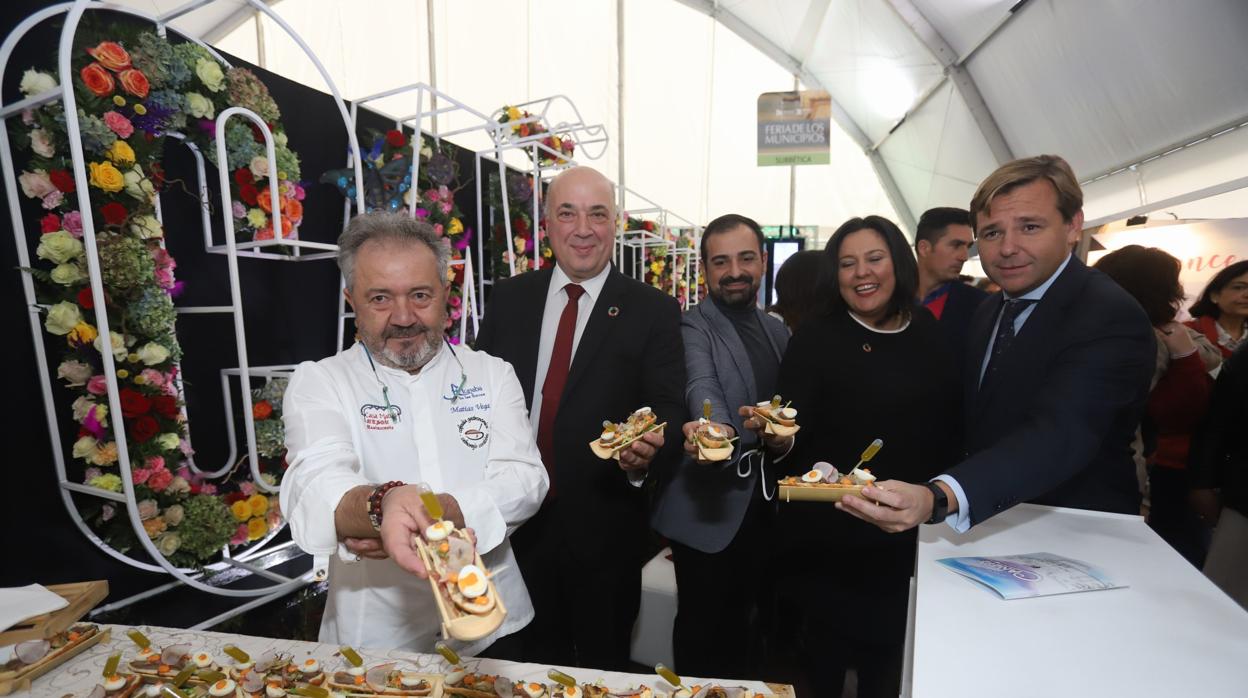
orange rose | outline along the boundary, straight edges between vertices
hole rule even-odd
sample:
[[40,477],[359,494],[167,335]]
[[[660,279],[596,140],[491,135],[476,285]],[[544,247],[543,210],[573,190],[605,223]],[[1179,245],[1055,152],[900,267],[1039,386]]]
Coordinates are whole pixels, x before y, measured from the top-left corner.
[[[271,197],[270,188],[266,187],[259,192],[257,196],[258,200],[258,206],[266,213],[271,213]],[[279,195],[278,199],[280,210],[285,214],[288,209],[288,200]]]
[[149,90],[149,83],[145,75],[140,71],[136,69],[128,69],[122,71],[117,75],[123,89],[130,94],[141,99],[147,97]]
[[115,82],[112,76],[101,64],[94,62],[82,69],[80,75],[87,88],[95,95],[101,97],[107,96],[115,90]]
[[298,221],[302,219],[303,215],[303,210],[301,202],[295,199],[288,199],[284,206],[286,215],[294,221]]
[[259,420],[267,419],[272,415],[273,409],[270,403],[266,400],[262,400],[253,404],[253,415],[254,419]]
[[85,50],[104,67],[115,72],[129,68],[131,64],[127,51],[120,45],[114,42],[105,41],[92,48]]

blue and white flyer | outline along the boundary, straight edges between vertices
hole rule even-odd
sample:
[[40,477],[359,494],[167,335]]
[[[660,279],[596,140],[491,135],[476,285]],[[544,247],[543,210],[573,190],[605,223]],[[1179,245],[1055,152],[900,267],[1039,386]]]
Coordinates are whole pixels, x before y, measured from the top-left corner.
[[1037,553],[996,557],[966,557],[944,558],[936,561],[958,573],[989,588],[1006,600],[1092,591],[1126,587],[1098,568],[1081,561],[1049,553]]

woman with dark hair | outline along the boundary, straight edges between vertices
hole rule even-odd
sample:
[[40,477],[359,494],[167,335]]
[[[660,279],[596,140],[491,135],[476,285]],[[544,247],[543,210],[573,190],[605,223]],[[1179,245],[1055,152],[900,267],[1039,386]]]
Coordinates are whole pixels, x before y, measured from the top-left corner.
[[811,311],[816,305],[819,271],[824,255],[818,250],[803,250],[788,257],[776,273],[774,288],[776,295],[776,301],[767,311],[784,322],[791,333],[795,333]]
[[1185,296],[1179,277],[1182,262],[1160,249],[1129,245],[1105,255],[1093,267],[1112,278],[1140,303],[1152,323],[1157,340],[1157,362],[1144,418],[1137,436],[1137,456],[1142,457],[1147,474],[1148,524],[1197,568],[1202,565],[1207,548],[1207,534],[1196,513],[1188,503],[1190,480],[1187,464],[1193,433],[1208,409],[1213,383],[1208,371],[1218,368],[1222,359],[1219,351],[1199,332],[1175,321],[1177,311]]
[[1195,319],[1187,324],[1201,331],[1209,340],[1220,348],[1223,357],[1229,357],[1248,335],[1248,259],[1227,266],[1211,279],[1196,302],[1188,311]]
[[[805,321],[790,342],[780,367],[779,393],[797,409],[801,431],[791,444],[774,444],[772,448],[789,449],[769,476],[804,473],[823,460],[848,473],[874,438],[884,442],[870,466],[881,478],[923,482],[955,463],[961,449],[960,390],[936,318],[915,302],[918,274],[912,249],[896,225],[883,217],[853,218],[839,227],[827,245],[819,286],[821,307]],[[915,555],[916,531],[892,535],[838,511],[828,502],[779,503],[784,577],[777,582],[792,598],[793,612],[784,615],[802,625],[787,630],[801,642],[810,688],[818,696],[840,696],[846,669],[857,669],[859,696],[895,696],[899,694],[909,584]]]

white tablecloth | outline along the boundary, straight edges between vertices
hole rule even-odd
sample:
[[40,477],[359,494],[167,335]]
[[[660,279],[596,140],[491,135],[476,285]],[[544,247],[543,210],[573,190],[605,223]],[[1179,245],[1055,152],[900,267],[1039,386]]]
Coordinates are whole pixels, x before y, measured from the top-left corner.
[[[911,686],[913,698],[1096,696],[1238,698],[1248,697],[1248,613],[1212,584],[1137,517],[1021,504],[960,536],[945,525],[923,526],[919,538]],[[1078,559],[1099,567],[1130,588],[1005,601],[991,591],[934,562],[941,557],[992,556],[1047,552]]]
[[[226,644],[234,644],[255,658],[269,650],[292,655],[298,659],[310,656],[318,659],[328,671],[344,666],[344,660],[334,656],[339,647],[319,643],[263,638],[194,630],[139,626],[155,646],[162,647],[188,642],[196,651],[207,651],[226,663],[232,661],[221,650]],[[103,626],[112,628],[112,637],[35,681],[29,696],[84,696],[98,683],[107,656],[118,651],[123,652],[125,661],[135,656],[137,647],[126,635],[129,626]],[[584,683],[592,683],[600,679],[609,687],[622,689],[644,683],[664,695],[672,688],[655,674],[639,675],[571,667],[557,667]],[[356,648],[368,666],[393,660],[402,662],[416,671],[428,673],[443,673],[450,667],[441,656],[419,654],[403,651]],[[464,665],[473,671],[505,676],[514,680],[549,683],[546,672],[552,667],[486,659],[464,658]],[[776,694],[778,689],[757,681],[729,681],[725,685],[749,687],[752,691],[768,694]],[[706,683],[705,679],[683,677],[687,683]]]

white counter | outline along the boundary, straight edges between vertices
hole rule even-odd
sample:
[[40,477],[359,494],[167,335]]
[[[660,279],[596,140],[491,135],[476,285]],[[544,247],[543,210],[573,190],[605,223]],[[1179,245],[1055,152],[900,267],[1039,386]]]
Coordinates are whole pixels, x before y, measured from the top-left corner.
[[[962,535],[943,525],[921,527],[917,557],[910,687],[913,698],[1027,696],[1240,697],[1248,696],[1248,614],[1150,530],[1140,517],[1022,504],[983,523]],[[934,561],[946,557],[1007,555],[1048,552],[1082,560],[1100,568],[1129,588],[1008,601]]]

